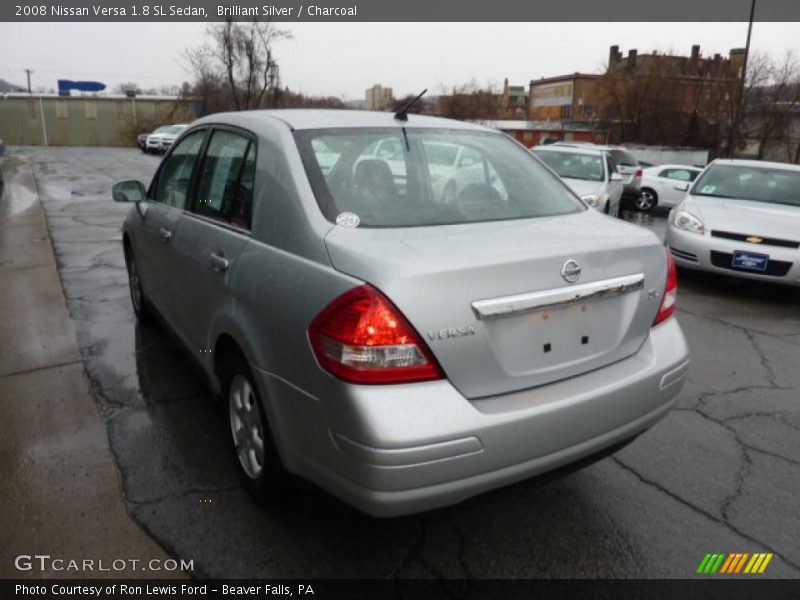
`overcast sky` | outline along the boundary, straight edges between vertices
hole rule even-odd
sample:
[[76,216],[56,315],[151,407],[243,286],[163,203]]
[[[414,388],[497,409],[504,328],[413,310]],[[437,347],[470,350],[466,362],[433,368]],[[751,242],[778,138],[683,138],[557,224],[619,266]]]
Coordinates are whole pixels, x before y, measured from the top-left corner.
[[[597,72],[607,57],[609,45],[618,44],[623,52],[635,47],[641,52],[673,50],[688,55],[692,44],[699,43],[703,54],[726,53],[733,47],[744,47],[747,23],[290,23],[278,25],[291,31],[292,39],[278,42],[275,47],[284,83],[294,90],[310,94],[336,95],[350,99],[363,98],[365,89],[375,83],[393,87],[397,97],[426,88],[435,94],[452,85],[469,81],[502,85],[504,77],[520,86],[533,79],[578,71]],[[57,78],[100,80],[110,87],[132,80],[147,88],[179,83],[191,78],[182,65],[181,56],[185,48],[202,46],[207,23],[8,23],[0,23],[0,78],[25,85],[25,68],[33,68],[32,85],[55,89]],[[752,48],[778,54],[799,46],[800,23],[755,23]]]

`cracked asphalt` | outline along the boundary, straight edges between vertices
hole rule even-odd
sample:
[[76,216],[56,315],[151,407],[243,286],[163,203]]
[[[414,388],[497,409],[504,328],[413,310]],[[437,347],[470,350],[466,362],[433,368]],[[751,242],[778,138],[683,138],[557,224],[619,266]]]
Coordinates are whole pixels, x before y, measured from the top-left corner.
[[[46,214],[70,314],[75,324],[82,358],[100,408],[123,483],[125,500],[133,517],[172,555],[195,560],[195,575],[215,577],[435,577],[439,578],[518,577],[691,577],[706,552],[775,552],[766,577],[800,577],[800,291],[681,272],[678,315],[692,349],[692,369],[675,409],[659,424],[622,451],[587,468],[553,481],[521,484],[433,513],[392,520],[371,519],[312,489],[297,489],[275,507],[255,506],[238,482],[223,412],[202,387],[188,357],[163,330],[136,326],[130,305],[120,239],[120,225],[129,208],[112,203],[109,192],[114,181],[135,178],[148,182],[160,160],[133,149],[85,148],[10,148],[8,154],[30,163]],[[626,216],[663,235],[664,214]]]

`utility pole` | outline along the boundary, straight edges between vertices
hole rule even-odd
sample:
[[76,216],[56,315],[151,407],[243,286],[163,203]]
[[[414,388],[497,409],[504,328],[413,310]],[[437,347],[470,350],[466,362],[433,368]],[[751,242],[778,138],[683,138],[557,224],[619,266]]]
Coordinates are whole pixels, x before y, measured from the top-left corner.
[[31,85],[31,74],[34,72],[30,69],[25,69],[25,70],[27,77],[27,82],[28,92],[30,96],[32,94]]
[[729,144],[728,153],[732,159],[735,155],[737,140],[744,110],[744,96],[746,83],[747,71],[750,50],[752,29],[753,25],[756,0],[751,0],[751,4],[746,42],[745,50],[740,81],[740,86],[735,118],[733,124],[733,130],[729,138]]

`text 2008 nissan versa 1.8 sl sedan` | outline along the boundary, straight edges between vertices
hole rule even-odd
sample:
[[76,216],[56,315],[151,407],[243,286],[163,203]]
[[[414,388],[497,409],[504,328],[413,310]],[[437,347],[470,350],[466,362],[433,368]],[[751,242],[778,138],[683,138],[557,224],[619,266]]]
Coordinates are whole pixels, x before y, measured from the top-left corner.
[[[602,453],[634,438],[665,415],[681,387],[688,365],[688,348],[674,315],[677,285],[673,263],[654,234],[588,209],[547,167],[502,133],[471,124],[414,115],[352,111],[287,110],[216,114],[196,121],[179,138],[161,164],[147,192],[139,181],[117,183],[114,198],[137,203],[122,228],[133,306],[140,320],[156,311],[200,361],[213,389],[224,398],[234,445],[248,488],[264,501],[275,497],[293,472],[370,514],[394,516],[438,507]],[[435,158],[442,144],[459,148],[461,159],[453,174],[459,191],[453,198],[435,194]]]

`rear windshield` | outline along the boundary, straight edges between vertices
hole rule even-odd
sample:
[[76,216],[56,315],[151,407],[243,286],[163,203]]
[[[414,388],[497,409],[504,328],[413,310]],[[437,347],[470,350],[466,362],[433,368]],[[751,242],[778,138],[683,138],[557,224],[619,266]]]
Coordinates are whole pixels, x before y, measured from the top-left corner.
[[536,149],[532,152],[542,160],[561,177],[566,178],[593,181],[604,181],[604,169],[601,156],[596,155]]
[[767,167],[730,165],[712,165],[705,170],[692,189],[692,195],[746,200],[800,206],[800,172]]
[[524,149],[502,134],[433,129],[392,129],[357,129],[300,130],[295,135],[307,173],[321,210],[332,222],[344,211],[358,216],[361,227],[408,227],[531,218],[576,212],[586,209],[561,181],[541,165]]
[[618,149],[612,149],[608,151],[619,165],[628,166],[639,166],[639,163],[633,155],[626,151]]

